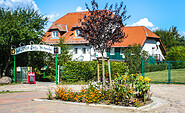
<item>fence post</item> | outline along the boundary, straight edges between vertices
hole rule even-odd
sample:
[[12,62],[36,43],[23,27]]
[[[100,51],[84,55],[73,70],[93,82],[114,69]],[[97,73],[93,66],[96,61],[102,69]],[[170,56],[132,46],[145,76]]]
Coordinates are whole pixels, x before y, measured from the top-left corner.
[[84,78],[86,82],[86,61],[85,63],[85,77]]
[[16,83],[16,56],[14,54],[14,83]]
[[112,86],[111,73],[110,60],[108,58],[108,65],[109,77],[110,86]]
[[99,61],[97,59],[97,70],[98,82],[100,81],[99,72]]
[[169,60],[168,62],[168,83],[172,82],[171,81],[171,64]]
[[144,72],[144,60],[142,58],[142,73],[143,79],[145,77]]
[[56,68],[56,78],[55,76],[56,82],[56,86],[58,83],[57,78],[58,74],[58,70],[57,59],[57,54],[55,54],[55,58]]
[[58,65],[58,83],[60,83],[60,65]]

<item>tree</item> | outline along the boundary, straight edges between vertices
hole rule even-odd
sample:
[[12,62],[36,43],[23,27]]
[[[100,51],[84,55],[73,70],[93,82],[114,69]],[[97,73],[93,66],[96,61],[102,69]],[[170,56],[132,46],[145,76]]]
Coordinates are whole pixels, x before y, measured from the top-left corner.
[[[166,59],[170,61],[185,61],[185,46],[175,46],[171,48],[170,48],[168,52],[167,53],[167,58]],[[172,68],[184,68],[185,66],[185,62],[172,62]]]
[[[38,43],[42,40],[41,39],[40,37],[44,34],[43,28],[44,30],[44,25],[46,25],[48,19],[46,18],[37,11],[30,7],[26,8],[20,8],[20,7],[16,9],[15,10],[0,8],[0,45],[1,47],[0,56],[1,54],[0,59],[1,73],[3,77],[4,75],[5,77],[8,66],[13,63],[12,62],[13,58],[10,53],[10,50],[13,45],[16,47],[18,47],[20,43],[29,44],[30,41],[35,41],[33,42]],[[28,54],[24,55],[27,56],[28,56]]]
[[118,43],[122,41],[126,36],[124,32],[123,31],[123,27],[126,25],[122,22],[126,20],[131,16],[126,16],[126,6],[123,5],[123,3],[122,1],[119,7],[117,3],[116,2],[115,7],[113,10],[113,5],[110,5],[109,9],[108,6],[108,2],[105,6],[104,10],[98,10],[98,5],[94,0],[91,2],[92,8],[91,10],[87,4],[86,5],[87,10],[88,8],[89,13],[86,15],[82,21],[82,25],[81,29],[82,35],[88,42],[89,40],[90,45],[92,45],[94,49],[102,54],[102,60],[103,74],[102,72],[103,78],[103,84],[105,84],[105,79],[104,64],[104,60],[103,53],[109,49],[114,43],[118,42]]
[[[61,54],[58,55],[59,59],[60,62],[58,63],[63,62],[65,62],[71,60],[71,56],[72,56],[69,52],[70,46],[65,44],[64,43],[64,38],[66,37],[62,37],[61,39],[60,37],[60,42],[57,46],[61,47]],[[62,64],[63,63],[61,63],[61,64]]]
[[136,44],[132,46],[130,45],[123,51],[125,58],[126,59],[124,59],[128,66],[129,70],[130,73],[134,73],[137,69],[141,63],[143,61],[141,60],[146,60],[149,56],[149,54],[145,51],[141,49],[141,45],[137,44],[139,45]]
[[163,44],[167,51],[172,47],[175,46],[185,46],[185,40],[183,36],[181,36],[178,32],[177,27],[172,26],[169,30],[164,30],[160,29],[153,32],[157,35],[158,35],[163,43]]
[[[69,52],[70,46],[65,44],[64,43],[64,38],[66,37],[61,37],[60,40],[59,44],[57,44],[55,45],[61,47],[61,54],[58,54],[57,58],[58,56],[58,64],[62,65],[64,61],[65,62],[71,60],[71,56],[72,56]],[[51,67],[55,68],[55,61],[54,63],[55,59],[55,55],[48,53],[46,53],[45,58],[45,64],[49,66],[53,66]]]

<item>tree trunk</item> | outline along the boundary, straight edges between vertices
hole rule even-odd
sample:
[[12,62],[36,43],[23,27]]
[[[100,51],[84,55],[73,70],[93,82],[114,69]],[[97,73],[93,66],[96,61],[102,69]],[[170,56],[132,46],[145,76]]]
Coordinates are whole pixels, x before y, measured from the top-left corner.
[[102,72],[103,82],[103,86],[105,86],[105,75],[104,62],[104,57],[102,52]]
[[9,65],[10,60],[10,56],[6,64],[2,74],[2,76],[3,78],[6,74],[7,69]]
[[112,86],[111,73],[110,64],[110,60],[108,60],[108,65],[109,77],[110,86]]
[[100,82],[99,71],[99,61],[97,61],[97,74],[98,82]]

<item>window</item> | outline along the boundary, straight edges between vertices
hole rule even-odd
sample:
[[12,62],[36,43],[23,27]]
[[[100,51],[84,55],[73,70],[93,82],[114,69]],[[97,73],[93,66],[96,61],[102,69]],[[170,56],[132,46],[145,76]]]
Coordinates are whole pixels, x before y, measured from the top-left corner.
[[120,48],[120,55],[124,55],[123,50],[124,52],[124,48]]
[[110,51],[110,55],[115,55],[115,48],[111,48]]
[[52,34],[52,38],[58,38],[58,31],[53,31]]
[[78,48],[74,48],[74,53],[77,54],[78,52]]
[[75,30],[75,37],[80,37],[81,33],[81,31],[79,30]]
[[82,53],[85,54],[86,54],[86,48],[82,48]]

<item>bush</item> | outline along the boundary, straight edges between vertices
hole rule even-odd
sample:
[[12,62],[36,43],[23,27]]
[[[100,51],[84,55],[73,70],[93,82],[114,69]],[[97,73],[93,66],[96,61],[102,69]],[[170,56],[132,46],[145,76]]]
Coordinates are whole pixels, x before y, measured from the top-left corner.
[[167,63],[163,63],[157,64],[158,63],[154,64],[150,64],[149,63],[145,64],[145,72],[149,72],[162,71],[167,69],[168,68],[168,64]]
[[[167,60],[172,61],[185,61],[185,46],[175,46],[177,47],[172,47],[167,53]],[[172,68],[178,69],[179,68],[185,68],[185,62],[172,62]]]
[[82,89],[78,92],[73,91],[62,86],[55,89],[56,98],[59,99],[66,101],[86,102],[87,103],[98,103],[113,104],[127,106],[136,106],[138,107],[142,105],[146,104],[146,100],[150,99],[151,94],[150,93],[150,83],[151,79],[147,77],[143,78],[143,76],[137,77],[137,74],[133,74],[129,75],[130,74],[122,75],[116,74],[118,75],[114,75],[113,83],[111,86],[106,79],[106,85],[104,87],[101,82],[90,82],[88,88],[82,87]]
[[[63,70],[69,81],[74,82],[82,80],[86,81],[91,80],[96,80],[97,78],[97,61],[91,61],[87,62],[87,61],[82,62],[72,61],[66,61],[68,62],[64,62],[62,66],[63,66]],[[112,75],[116,74],[117,72],[121,74],[124,74],[126,70],[126,66],[124,62],[111,62],[111,71]],[[109,63],[105,62],[105,73],[108,73],[108,64]],[[102,65],[100,61],[100,77],[102,77]],[[61,76],[63,81],[67,79],[63,76]]]

